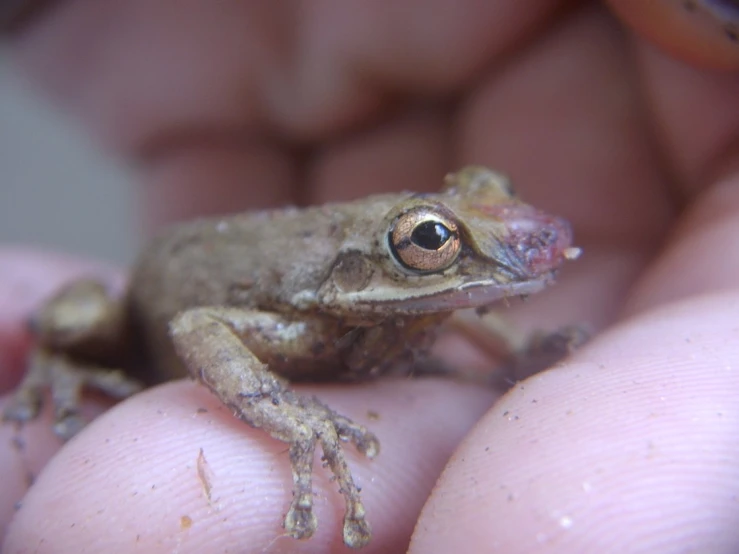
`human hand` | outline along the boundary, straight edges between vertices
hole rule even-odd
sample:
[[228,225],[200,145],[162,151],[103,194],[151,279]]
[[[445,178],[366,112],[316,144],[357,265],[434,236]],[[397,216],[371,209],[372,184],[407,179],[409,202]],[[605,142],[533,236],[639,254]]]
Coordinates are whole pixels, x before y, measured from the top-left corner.
[[[733,514],[736,476],[737,308],[737,153],[739,78],[704,67],[739,63],[722,49],[728,39],[698,15],[685,19],[713,32],[694,37],[633,2],[618,2],[643,33],[668,43],[684,63],[631,36],[603,9],[587,4],[555,14],[556,1],[490,2],[307,3],[300,14],[275,3],[58,2],[17,30],[13,40],[17,61],[60,105],[78,115],[111,149],[141,168],[141,206],[151,227],[188,215],[298,201],[316,203],[393,189],[434,190],[446,171],[474,161],[509,172],[526,201],[571,220],[584,255],[551,291],[507,311],[525,329],[587,320],[604,332],[563,365],[522,382],[490,409],[493,393],[440,380],[372,384],[360,387],[301,387],[350,417],[362,417],[369,406],[382,417],[371,425],[382,441],[382,454],[370,463],[346,449],[363,491],[375,538],[366,552],[403,552],[415,524],[411,552],[730,551],[736,548]],[[322,471],[317,472],[319,530],[313,539],[300,543],[281,537],[280,523],[290,497],[289,467],[283,446],[240,424],[202,388],[182,381],[146,391],[103,415],[47,464],[9,528],[4,550],[74,551],[93,544],[104,551],[211,551],[215,550],[315,552],[341,551],[339,496]],[[42,295],[72,272],[67,264],[15,251],[2,253],[4,303],[0,334],[8,366],[19,367],[23,318]],[[23,429],[24,455],[6,448],[2,462],[11,488],[45,464],[58,445],[48,431],[48,417]],[[206,501],[198,471],[212,471],[211,503]],[[683,13],[683,2],[653,4]],[[192,417],[204,405],[213,419]],[[6,445],[16,432],[3,425]]]

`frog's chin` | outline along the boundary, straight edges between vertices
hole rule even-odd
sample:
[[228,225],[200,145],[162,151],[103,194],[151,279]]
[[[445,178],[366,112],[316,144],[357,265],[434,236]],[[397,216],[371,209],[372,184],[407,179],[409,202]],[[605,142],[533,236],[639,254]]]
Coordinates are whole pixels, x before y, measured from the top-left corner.
[[445,312],[487,306],[503,299],[533,294],[542,290],[554,281],[554,274],[550,273],[528,281],[502,284],[491,280],[479,280],[441,289],[425,290],[421,287],[411,291],[405,291],[402,297],[395,298],[385,296],[381,298],[365,291],[357,295],[353,302],[355,306],[369,305],[376,309],[381,307],[385,310],[394,310],[400,313],[424,314]]

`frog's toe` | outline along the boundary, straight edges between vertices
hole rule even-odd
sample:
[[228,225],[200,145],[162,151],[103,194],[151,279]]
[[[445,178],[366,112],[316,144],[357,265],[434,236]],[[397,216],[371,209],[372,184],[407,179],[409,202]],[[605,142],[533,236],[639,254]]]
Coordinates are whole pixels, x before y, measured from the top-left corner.
[[[350,435],[350,439],[360,453],[371,459],[375,457],[379,454],[380,446],[379,440],[374,433],[360,427],[360,430]],[[340,436],[343,438],[344,434],[339,432]]]
[[[68,396],[51,382],[46,383],[36,382],[31,386],[23,383],[18,389],[3,412],[3,421],[24,424],[38,418],[43,402],[43,390],[44,386],[49,388],[55,404],[55,413],[52,430],[59,438],[65,441],[70,439],[85,426],[86,422],[78,412],[75,401],[69,402]],[[63,406],[58,405],[64,400],[68,404]]]
[[586,343],[593,336],[593,331],[585,324],[564,326],[549,332],[539,332],[532,335],[521,350],[514,353],[502,366],[497,374],[498,378],[502,376],[507,389],[513,383],[522,380],[551,367],[560,362]]
[[364,517],[363,509],[361,514],[347,514],[344,520],[343,533],[343,539],[345,544],[350,547],[355,549],[365,547],[370,541],[372,535],[370,525]]
[[343,453],[340,442],[350,440],[356,444],[358,449],[369,456],[376,454],[379,450],[379,442],[373,434],[346,418],[332,412],[327,417],[321,418],[315,427],[315,431],[323,452],[322,460],[331,470],[339,486],[340,493],[344,496],[346,507],[343,532],[345,545],[354,548],[358,548],[367,544],[371,538],[371,529],[365,518],[365,509],[360,497],[360,490],[354,480]]
[[42,406],[45,391],[49,391],[53,403],[54,415],[53,429],[56,435],[63,440],[68,440],[85,426],[86,421],[80,414],[82,392],[85,387],[96,389],[115,398],[127,397],[141,389],[141,385],[125,376],[121,371],[82,365],[61,354],[52,353],[39,348],[29,358],[29,366],[23,381],[19,386],[3,414],[3,420],[23,423],[36,419]]
[[29,369],[23,380],[17,387],[8,403],[4,408],[2,415],[2,421],[19,423],[20,424],[33,420],[37,417],[42,407],[43,389],[48,382],[48,378],[44,368],[32,365]]
[[379,440],[376,435],[363,426],[356,423],[350,419],[339,414],[332,413],[330,419],[340,440],[353,443],[359,452],[371,459],[375,457],[379,454],[380,448]]
[[296,494],[292,502],[284,521],[284,527],[288,535],[296,539],[307,539],[311,537],[317,528],[317,519],[312,508],[312,501],[310,497],[302,494]]
[[55,435],[65,442],[75,436],[88,422],[79,414],[75,412],[63,415],[64,416],[57,416],[52,426]]
[[89,370],[84,371],[84,384],[89,387],[100,391],[113,398],[120,399],[126,398],[142,390],[143,388],[142,384],[137,381],[130,378],[122,371],[99,368],[94,368]]
[[40,410],[41,404],[40,392],[36,390],[28,390],[21,387],[11,399],[3,411],[2,420],[10,422],[23,423],[30,421],[36,418]]

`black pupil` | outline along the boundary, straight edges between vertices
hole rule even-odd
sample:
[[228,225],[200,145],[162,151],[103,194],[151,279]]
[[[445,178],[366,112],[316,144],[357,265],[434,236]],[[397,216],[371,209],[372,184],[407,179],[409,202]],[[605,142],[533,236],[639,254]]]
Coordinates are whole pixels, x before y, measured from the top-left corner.
[[450,230],[441,223],[433,221],[426,221],[416,226],[413,231],[411,237],[411,242],[423,248],[429,250],[438,250],[451,238],[452,234]]

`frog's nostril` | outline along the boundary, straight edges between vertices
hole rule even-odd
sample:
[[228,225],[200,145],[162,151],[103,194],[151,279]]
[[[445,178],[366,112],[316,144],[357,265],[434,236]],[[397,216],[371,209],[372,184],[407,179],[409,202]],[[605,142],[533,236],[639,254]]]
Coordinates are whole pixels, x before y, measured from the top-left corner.
[[518,225],[519,229],[525,228],[528,232],[524,234],[518,233],[511,237],[513,241],[511,245],[527,271],[536,274],[547,272],[557,268],[566,258],[566,250],[572,246],[572,234],[570,225],[563,219],[545,215],[539,212],[529,219],[526,225]]
[[578,249],[572,247],[572,232],[570,224],[564,219],[551,215],[524,204],[502,204],[504,205],[485,206],[485,213],[504,224],[508,231],[498,239],[507,251],[511,269],[519,273],[521,278],[534,278],[556,269],[567,259],[575,259]]

